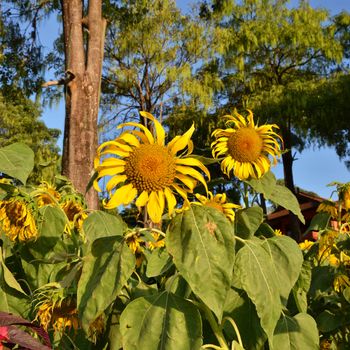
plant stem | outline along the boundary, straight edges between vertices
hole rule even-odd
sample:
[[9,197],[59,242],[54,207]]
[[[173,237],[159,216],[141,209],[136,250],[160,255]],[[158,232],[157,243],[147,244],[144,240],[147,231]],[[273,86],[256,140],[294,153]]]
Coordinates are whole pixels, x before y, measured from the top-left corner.
[[231,324],[236,334],[238,342],[243,349],[243,343],[241,338],[240,333],[236,324],[233,319],[229,317],[225,317],[222,322],[222,325],[227,321]]
[[221,329],[221,328],[216,321],[211,311],[205,304],[201,302],[201,307],[204,312],[207,319],[220,345],[221,349],[225,350],[229,350],[229,348]]
[[244,189],[244,196],[243,198],[246,209],[247,208],[249,207],[249,197],[248,184],[244,182],[243,181]]

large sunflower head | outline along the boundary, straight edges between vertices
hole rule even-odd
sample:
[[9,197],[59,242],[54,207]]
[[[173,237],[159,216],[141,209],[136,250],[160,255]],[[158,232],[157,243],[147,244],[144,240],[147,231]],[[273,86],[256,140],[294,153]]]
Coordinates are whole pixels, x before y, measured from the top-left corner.
[[13,241],[17,240],[24,241],[38,237],[38,233],[33,212],[33,207],[23,199],[19,198],[10,198],[9,200],[0,200],[0,223],[5,234]]
[[198,194],[195,195],[202,205],[212,207],[218,210],[224,214],[231,222],[233,222],[235,217],[235,213],[233,209],[237,209],[241,208],[241,206],[236,204],[230,203],[227,202],[226,195],[226,193],[213,195],[212,192],[208,192],[208,197]]
[[212,135],[217,139],[211,144],[213,157],[216,158],[223,156],[224,158],[221,163],[221,168],[224,173],[229,176],[232,170],[236,177],[242,180],[250,178],[259,178],[269,171],[271,163],[268,155],[272,156],[274,165],[278,161],[275,159],[281,155],[281,137],[272,130],[279,127],[274,124],[266,124],[261,126],[255,125],[252,112],[248,110],[249,114],[246,119],[235,111],[233,116],[227,115],[228,120],[227,125],[231,127],[224,129],[215,129]]
[[149,113],[141,112],[142,116],[154,122],[155,136],[142,124],[132,122],[124,123],[118,127],[133,127],[137,129],[125,131],[114,140],[103,143],[98,149],[95,165],[98,176],[94,183],[94,187],[99,191],[98,180],[105,176],[111,176],[106,185],[106,189],[110,198],[104,201],[104,206],[108,209],[112,209],[122,205],[128,205],[137,197],[135,204],[139,208],[146,207],[149,218],[155,223],[159,223],[165,208],[166,203],[171,216],[177,203],[174,193],[178,193],[187,203],[187,194],[192,192],[199,181],[207,190],[207,185],[202,173],[193,167],[197,167],[210,178],[209,170],[198,160],[189,156],[192,149],[192,143],[190,139],[194,131],[194,125],[181,136],[177,136],[166,145],[165,140],[165,131],[159,122]]

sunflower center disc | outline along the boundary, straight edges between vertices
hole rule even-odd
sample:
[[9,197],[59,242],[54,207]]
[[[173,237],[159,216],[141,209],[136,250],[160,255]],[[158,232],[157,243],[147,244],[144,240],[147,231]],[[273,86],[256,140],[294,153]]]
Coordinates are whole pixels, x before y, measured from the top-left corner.
[[149,145],[142,145],[131,154],[127,160],[125,167],[125,173],[132,184],[136,187],[139,192],[144,191],[154,191],[161,190],[173,184],[176,172],[175,159],[168,151],[166,147],[155,144]]
[[246,127],[239,129],[229,137],[227,144],[228,144],[228,152],[232,157],[234,159],[240,162],[251,162],[257,160],[260,155],[263,148],[263,141],[262,139],[254,128]]

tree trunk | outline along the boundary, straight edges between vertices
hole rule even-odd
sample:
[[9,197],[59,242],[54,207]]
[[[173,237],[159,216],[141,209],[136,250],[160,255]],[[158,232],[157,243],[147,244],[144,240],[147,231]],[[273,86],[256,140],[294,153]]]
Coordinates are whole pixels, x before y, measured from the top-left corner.
[[[87,17],[83,19],[83,0],[61,0],[63,18],[65,62],[67,81],[65,87],[65,96],[66,108],[65,125],[63,145],[62,174],[68,177],[79,192],[85,193],[86,187],[93,173],[93,162],[96,152],[98,139],[97,132],[97,125],[104,45],[106,21],[102,17],[102,0],[89,0]],[[89,209],[98,209],[98,197],[96,192],[92,189],[85,194]]]
[[[293,158],[291,150],[292,147],[290,127],[281,126],[282,137],[284,141],[284,147],[289,151],[282,155],[283,166],[284,172],[284,178],[285,186],[296,196],[296,192],[294,183],[293,172]],[[301,235],[300,222],[297,216],[289,211],[290,232],[289,233],[298,243],[301,239]]]

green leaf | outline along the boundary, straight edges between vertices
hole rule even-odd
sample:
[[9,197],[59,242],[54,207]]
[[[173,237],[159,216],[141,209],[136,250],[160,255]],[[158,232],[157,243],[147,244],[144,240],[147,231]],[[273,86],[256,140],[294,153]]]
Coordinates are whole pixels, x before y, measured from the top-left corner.
[[233,340],[231,349],[234,350],[244,350],[244,349],[238,342],[234,341]]
[[[324,310],[326,311],[321,312],[316,318],[317,325],[319,330],[322,332],[331,332],[337,329],[341,326],[343,325],[344,321],[342,315],[339,315],[339,312],[335,312],[328,310]],[[348,320],[345,322],[347,325],[348,321]]]
[[307,294],[309,290],[311,283],[311,265],[309,261],[304,261],[302,267],[299,277],[294,287],[293,288],[293,294],[296,305],[299,311],[299,312],[303,312],[306,313],[307,311]]
[[[231,287],[226,299],[224,309],[224,317],[231,317],[236,324],[240,333],[244,347],[247,349],[261,349],[266,341],[267,338],[265,333],[260,324],[260,320],[254,305],[245,292],[242,290]],[[229,339],[237,339],[237,335],[229,322],[225,322],[224,327],[225,335],[226,333]]]
[[147,262],[146,273],[147,277],[154,277],[162,275],[165,272],[172,266],[173,266],[172,260],[166,249],[156,249],[154,250],[146,253]]
[[333,281],[335,276],[335,272],[333,268],[329,266],[317,266],[312,269],[312,274],[311,285],[309,291],[309,295],[313,298],[317,296],[318,294],[327,293],[332,290],[333,290]]
[[272,339],[274,329],[280,316],[282,310],[282,306],[280,300],[280,288],[274,267],[271,261],[271,257],[262,246],[262,242],[258,239],[245,241],[245,246],[238,251],[235,263],[235,271],[243,288],[246,292],[254,304],[261,321],[261,325],[270,340]]
[[105,212],[99,211],[95,211],[86,218],[83,223],[83,229],[86,236],[87,240],[91,243],[96,239],[104,237],[117,236],[122,236],[127,226],[119,216],[112,215]]
[[28,246],[33,255],[34,255],[38,258],[41,258],[52,252],[55,246],[62,238],[67,219],[65,215],[60,208],[55,207],[48,205],[40,208],[41,220],[38,220],[38,225],[39,237],[34,241],[29,243]]
[[325,229],[326,228],[327,228],[331,215],[329,213],[321,212],[313,216],[310,225],[307,230],[306,232],[313,231],[320,231]]
[[267,172],[262,178],[258,179],[251,179],[246,181],[255,191],[264,195],[265,199],[269,200],[281,206],[295,214],[299,219],[302,223],[306,223],[300,209],[299,203],[293,193],[287,188],[276,183],[276,179],[272,172]]
[[26,295],[22,288],[15,278],[12,273],[7,267],[3,258],[3,255],[2,248],[0,245],[0,260],[2,272],[3,279],[7,286],[25,295]]
[[319,336],[316,323],[314,319],[309,315],[305,313],[300,313],[293,317],[290,317],[286,315],[282,315],[281,319],[279,320],[276,328],[274,334],[273,341],[273,345],[275,349],[282,350],[295,350],[306,349],[310,350],[315,349],[315,350],[319,349]]
[[290,211],[296,215],[303,224],[305,224],[305,220],[303,215],[302,215],[300,207],[297,199],[294,195],[289,189],[284,186],[278,185],[276,185],[272,193],[267,197],[266,198]]
[[193,350],[200,349],[202,342],[202,327],[200,314],[196,307],[191,303],[171,293],[165,291],[157,295],[139,298],[129,303],[123,312],[120,319],[120,329],[123,341],[123,349],[128,350]]
[[235,219],[235,234],[240,237],[244,239],[248,239],[252,237],[259,227],[263,221],[263,209],[257,206],[252,207],[237,211]]
[[267,198],[268,199],[271,194],[274,190],[276,185],[276,179],[274,175],[271,171],[268,171],[264,176],[259,179],[252,179],[244,181],[247,182],[256,192],[264,194],[265,198]]
[[299,276],[303,262],[303,255],[297,243],[292,239],[286,236],[275,236],[264,241],[262,246],[270,256],[272,266],[275,271],[282,303],[286,306],[289,295]]
[[95,240],[91,247],[91,251],[84,257],[82,273],[78,283],[78,289],[77,294],[79,314],[81,318],[84,330],[87,331],[90,325],[114,300],[131,275],[135,265],[135,258],[131,251],[120,236],[106,237]]
[[349,304],[350,302],[350,287],[346,287],[343,291],[343,295],[345,299]]
[[25,184],[29,175],[33,169],[34,165],[34,153],[29,147],[24,144],[20,143],[15,143],[5,147],[0,148],[0,172],[19,180],[24,184]]
[[174,263],[195,294],[215,313],[220,321],[222,315],[223,307],[226,296],[231,284],[233,266],[235,254],[234,247],[235,243],[232,226],[223,214],[214,208],[198,206],[194,206],[174,218],[169,225],[166,237],[166,246],[173,259]]

